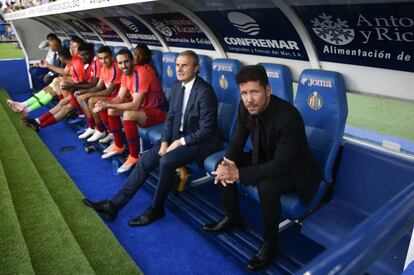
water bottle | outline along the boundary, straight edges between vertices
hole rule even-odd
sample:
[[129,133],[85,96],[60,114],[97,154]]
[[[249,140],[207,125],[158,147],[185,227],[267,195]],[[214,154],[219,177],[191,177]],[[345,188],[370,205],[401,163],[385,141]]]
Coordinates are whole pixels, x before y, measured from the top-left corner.
[[87,145],[89,146],[85,146],[84,149],[86,153],[90,153],[96,151],[96,147],[93,145]]
[[116,159],[112,159],[112,169],[113,175],[117,175],[119,174],[118,171],[118,161]]

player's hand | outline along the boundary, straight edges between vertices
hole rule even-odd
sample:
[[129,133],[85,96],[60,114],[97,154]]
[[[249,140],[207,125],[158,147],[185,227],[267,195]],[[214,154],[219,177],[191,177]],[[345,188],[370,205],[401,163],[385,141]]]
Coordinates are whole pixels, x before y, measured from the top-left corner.
[[166,151],[166,153],[167,153],[174,150],[179,147],[183,145],[180,140],[181,139],[179,139],[175,140],[170,146],[169,145]]
[[105,109],[106,107],[107,109],[106,102],[102,101],[100,101],[96,102],[96,103],[93,110],[94,113],[97,113]]
[[159,150],[158,154],[161,156],[165,155],[166,152],[168,147],[168,143],[166,142],[162,142]]

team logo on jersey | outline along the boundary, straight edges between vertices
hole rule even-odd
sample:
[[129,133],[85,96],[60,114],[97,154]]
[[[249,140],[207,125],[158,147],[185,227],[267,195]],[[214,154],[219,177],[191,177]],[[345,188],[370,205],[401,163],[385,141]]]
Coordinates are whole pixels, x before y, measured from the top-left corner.
[[173,75],[173,71],[170,65],[168,65],[167,70],[167,74],[170,79]]
[[349,27],[348,22],[337,17],[335,21],[332,15],[327,15],[323,13],[312,20],[313,26],[312,28],[316,35],[323,40],[331,44],[338,45],[345,45],[350,43],[354,39],[355,35],[355,31]]
[[225,90],[228,88],[228,82],[224,75],[221,75],[219,79],[219,84],[222,89]]
[[173,33],[170,27],[168,26],[164,23],[155,19],[152,19],[151,22],[152,25],[161,33],[166,36],[171,37]]
[[120,22],[126,26],[131,30],[136,33],[140,32],[139,31],[138,27],[132,22],[129,20],[125,18],[119,18]]
[[311,109],[315,110],[319,110],[321,109],[323,105],[323,101],[321,96],[315,91],[308,97],[308,104]]
[[247,15],[239,12],[228,12],[227,16],[230,22],[240,31],[246,33],[251,36],[256,35],[259,33],[260,29],[259,25],[257,23],[254,19]]

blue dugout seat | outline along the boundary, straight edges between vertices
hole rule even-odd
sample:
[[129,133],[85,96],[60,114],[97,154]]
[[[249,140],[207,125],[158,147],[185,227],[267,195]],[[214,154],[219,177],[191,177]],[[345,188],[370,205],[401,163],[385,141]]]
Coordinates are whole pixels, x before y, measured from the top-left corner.
[[70,47],[70,39],[64,39],[62,43],[63,45],[64,46],[68,48]]
[[211,83],[212,65],[211,67],[212,62],[210,57],[205,55],[198,55],[199,59],[200,67],[198,74],[198,76],[199,76],[205,80],[206,82]]
[[[179,53],[167,52],[168,53],[163,53],[162,58],[162,75],[161,82],[162,88],[167,99],[169,101],[171,93],[171,88],[173,84],[177,81],[175,66],[176,59]],[[162,124],[147,128],[140,128],[140,135],[144,140],[148,140],[150,143],[154,144],[160,140],[162,133],[163,128],[163,124]]]
[[114,59],[116,55],[120,50],[124,49],[128,49],[127,50],[129,49],[125,46],[111,46],[111,49],[113,52]]
[[[157,74],[159,80],[162,81],[162,70],[163,66],[162,57],[163,55],[161,51],[153,50],[151,50],[152,55],[151,58],[151,64],[155,70]],[[161,136],[162,128],[163,124],[159,124],[161,125],[155,125],[151,127],[143,128],[139,128],[139,134],[140,138],[146,141],[150,141],[149,138],[149,132],[153,130],[156,130],[153,135],[154,139],[152,143],[155,143],[155,140],[159,133],[159,139]],[[165,94],[165,92],[164,87],[163,85],[163,90]],[[132,47],[131,51],[135,49],[133,48]],[[174,64],[174,69],[175,67],[175,62]]]
[[310,204],[306,206],[301,203],[296,195],[282,196],[282,216],[293,220],[300,219],[319,204],[325,193],[327,186],[333,182],[333,168],[343,136],[348,110],[345,85],[342,75],[336,72],[309,69],[302,72],[298,85],[298,90],[295,101],[295,106],[300,112],[304,120],[308,142],[313,156],[323,176],[320,186]]
[[270,86],[272,90],[272,94],[288,102],[293,103],[293,96],[292,77],[290,69],[284,65],[268,63],[258,63],[265,68],[268,78]]
[[[227,147],[233,133],[235,121],[237,116],[238,105],[240,101],[240,95],[238,86],[235,77],[238,72],[241,68],[241,64],[238,60],[226,59],[215,59],[212,64],[212,79],[211,84],[216,94],[218,102],[218,126],[220,135],[225,147]],[[204,167],[206,172],[210,173],[213,171],[218,160],[224,156],[226,149],[215,153],[206,158],[204,162]]]
[[157,75],[160,81],[162,80],[162,68],[163,64],[162,61],[162,57],[163,53],[161,51],[155,50],[151,50],[152,55],[151,59],[151,63],[157,73]]
[[[304,220],[301,233],[327,248],[333,247],[335,243],[350,234],[353,230],[405,188],[413,182],[414,176],[414,160],[405,159],[391,152],[382,151],[349,141],[345,141],[341,155],[335,185],[331,200]],[[367,274],[397,274],[396,271],[403,265],[412,230],[407,227],[407,231],[396,244],[371,266]]]
[[98,50],[103,46],[105,46],[103,44],[99,43],[95,43],[94,46],[94,53],[96,57],[98,54]]
[[[323,177],[319,188],[310,204],[306,206],[301,203],[297,195],[286,195],[281,197],[282,211],[282,216],[291,220],[301,219],[319,204],[325,193],[328,184],[332,183],[333,179],[332,173],[335,160],[342,140],[348,111],[344,82],[342,76],[336,72],[317,70],[304,70],[301,75],[299,81],[295,105],[303,117],[308,141],[312,154],[322,173]],[[258,194],[256,188],[248,187],[243,189],[258,202],[259,200]]]

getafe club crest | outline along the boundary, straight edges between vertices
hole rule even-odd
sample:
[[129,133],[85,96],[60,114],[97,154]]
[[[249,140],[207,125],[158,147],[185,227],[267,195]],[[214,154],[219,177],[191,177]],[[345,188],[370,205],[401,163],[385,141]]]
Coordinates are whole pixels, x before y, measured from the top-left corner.
[[228,82],[224,75],[221,75],[219,79],[219,83],[221,88],[225,90],[228,88]]
[[315,110],[319,110],[321,109],[323,105],[323,101],[321,96],[315,91],[308,97],[308,104],[311,109]]
[[167,70],[167,74],[170,79],[173,75],[173,71],[170,65],[168,65]]

